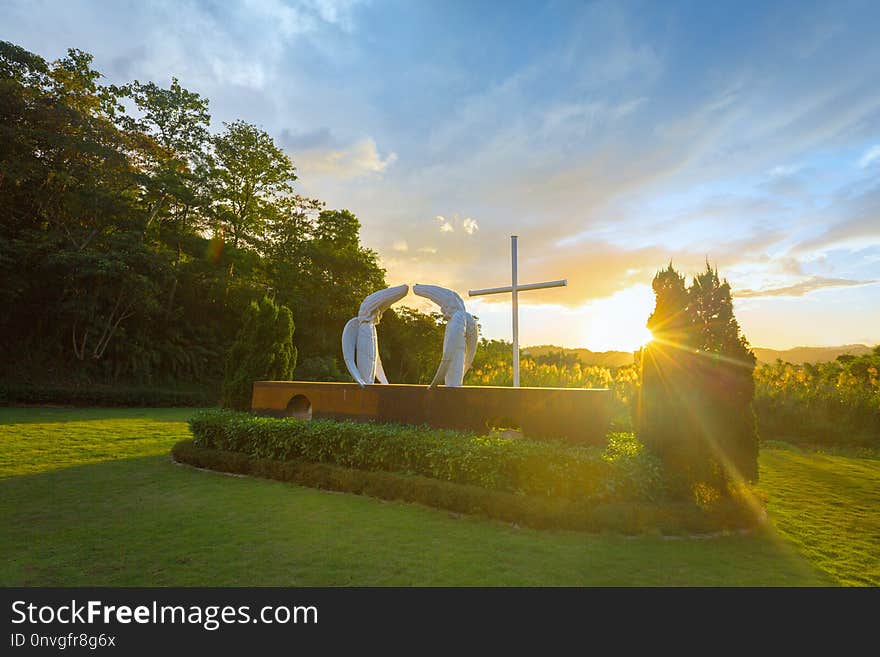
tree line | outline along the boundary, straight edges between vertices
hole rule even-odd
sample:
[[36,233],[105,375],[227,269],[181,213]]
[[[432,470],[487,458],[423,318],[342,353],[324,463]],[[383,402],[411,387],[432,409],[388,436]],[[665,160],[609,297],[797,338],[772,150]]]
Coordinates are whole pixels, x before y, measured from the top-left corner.
[[760,366],[755,371],[756,394],[755,407],[763,437],[771,437],[793,442],[802,442],[823,445],[843,445],[880,448],[880,344],[869,353],[857,356],[845,354],[830,362],[795,364],[780,361]]
[[[229,350],[252,304],[266,298],[290,310],[298,352],[297,379],[345,380],[339,341],[340,330],[365,296],[387,285],[376,252],[360,243],[358,218],[347,209],[330,209],[321,201],[298,194],[295,163],[264,129],[242,120],[224,123],[220,131],[211,131],[209,101],[172,79],[168,87],[136,80],[124,85],[104,84],[90,54],[74,49],[53,63],[12,43],[0,42],[0,280],[0,345],[5,355],[0,378],[34,382],[174,384],[193,383],[219,387]],[[418,383],[432,376],[443,343],[439,318],[405,309],[387,313],[380,328],[385,369],[394,380]]]

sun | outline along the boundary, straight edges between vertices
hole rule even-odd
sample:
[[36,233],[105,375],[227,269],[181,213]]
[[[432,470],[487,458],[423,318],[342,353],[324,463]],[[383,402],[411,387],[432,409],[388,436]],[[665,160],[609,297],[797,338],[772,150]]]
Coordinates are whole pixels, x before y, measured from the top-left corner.
[[636,351],[651,341],[653,337],[646,325],[647,319],[653,309],[654,297],[652,289],[646,285],[637,285],[618,292],[610,297],[593,302],[590,306],[584,340],[587,347],[594,351]]

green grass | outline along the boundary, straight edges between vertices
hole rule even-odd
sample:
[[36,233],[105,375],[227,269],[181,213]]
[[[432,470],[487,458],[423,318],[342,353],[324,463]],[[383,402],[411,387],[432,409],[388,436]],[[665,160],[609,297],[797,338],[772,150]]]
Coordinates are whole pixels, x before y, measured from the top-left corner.
[[[0,408],[0,551],[0,585],[210,585],[278,585],[282,586],[379,585],[812,585],[843,583],[878,583],[876,540],[859,539],[861,529],[835,530],[830,522],[849,528],[851,508],[863,510],[863,531],[877,534],[876,469],[877,461],[825,456],[819,477],[809,455],[773,449],[762,457],[763,484],[780,531],[701,538],[628,537],[527,529],[424,507],[309,489],[277,482],[203,472],[171,463],[168,452],[172,444],[189,436],[186,421],[193,409],[108,409]],[[847,558],[823,560],[798,536],[810,536],[840,548],[841,535],[853,540]],[[847,484],[829,498],[826,492],[840,479]],[[811,523],[823,523],[824,532],[814,531]]]
[[880,585],[880,460],[873,456],[858,458],[784,448],[763,450],[761,457],[761,487],[768,495],[767,505],[780,534],[786,538],[812,563],[843,585]]

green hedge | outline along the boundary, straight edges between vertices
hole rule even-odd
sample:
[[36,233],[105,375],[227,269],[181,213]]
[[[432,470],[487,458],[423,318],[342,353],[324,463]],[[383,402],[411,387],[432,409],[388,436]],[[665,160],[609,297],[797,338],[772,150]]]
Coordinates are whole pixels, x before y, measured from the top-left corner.
[[381,499],[414,502],[459,513],[476,514],[529,527],[615,532],[629,534],[660,532],[665,534],[704,533],[747,528],[755,525],[759,520],[739,498],[726,498],[707,508],[684,502],[600,502],[487,490],[477,486],[456,483],[415,475],[353,469],[325,463],[312,463],[296,460],[283,461],[252,457],[245,454],[196,446],[193,441],[184,441],[174,446],[172,453],[177,462],[222,472],[250,475],[294,483],[315,488],[367,495]]
[[210,410],[198,414],[189,421],[197,446],[242,453],[250,456],[281,461],[296,460],[337,465],[364,470],[412,474],[498,491],[574,499],[613,500],[653,499],[663,492],[659,463],[628,434],[612,434],[607,448],[577,447],[559,443],[502,437],[496,434],[481,436],[426,427],[348,421],[279,419],[225,410]]
[[201,407],[217,405],[218,395],[202,388],[188,389],[160,388],[140,386],[117,386],[99,385],[77,386],[43,385],[0,383],[0,404],[58,404],[80,406],[153,407]]

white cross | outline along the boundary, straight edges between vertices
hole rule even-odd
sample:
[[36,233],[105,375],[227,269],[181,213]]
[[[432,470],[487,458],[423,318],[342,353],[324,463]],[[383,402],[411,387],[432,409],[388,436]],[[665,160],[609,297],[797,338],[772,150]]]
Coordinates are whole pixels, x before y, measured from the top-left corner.
[[566,279],[546,282],[519,285],[517,274],[517,235],[512,235],[511,240],[511,253],[512,273],[511,286],[474,290],[470,290],[467,294],[471,297],[475,296],[505,293],[512,293],[512,323],[513,345],[513,387],[520,387],[519,366],[518,313],[518,292],[523,291],[564,286],[568,285]]

